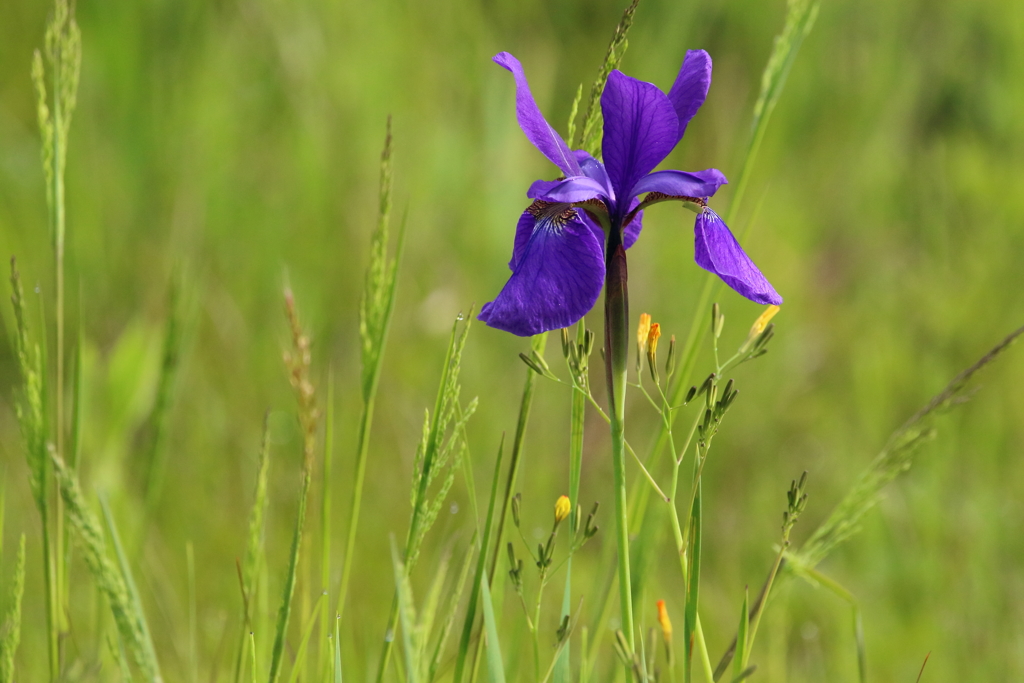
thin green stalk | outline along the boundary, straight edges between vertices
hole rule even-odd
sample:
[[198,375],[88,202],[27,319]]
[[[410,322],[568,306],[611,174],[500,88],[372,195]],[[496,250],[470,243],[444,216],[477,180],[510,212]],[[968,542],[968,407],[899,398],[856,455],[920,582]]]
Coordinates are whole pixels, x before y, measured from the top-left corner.
[[621,227],[614,224],[608,238],[605,286],[605,345],[606,377],[608,386],[614,480],[614,490],[621,618],[628,645],[634,650],[634,630],[630,573],[629,540],[625,470],[626,447],[624,431],[625,394],[627,382],[629,323],[626,257]]
[[404,245],[405,225],[404,219],[399,232],[394,258],[388,259],[388,252],[392,180],[391,161],[392,149],[391,120],[389,116],[384,147],[381,157],[380,194],[378,223],[371,237],[371,255],[365,278],[364,289],[360,310],[360,323],[363,407],[360,422],[352,497],[339,593],[335,612],[339,618],[343,615],[354,561],[356,539],[360,514],[375,402],[386,343],[396,297],[397,271]]
[[[328,595],[330,590],[331,513],[332,487],[332,464],[334,429],[334,395],[333,372],[330,368],[328,372],[325,424],[324,447],[321,500],[320,540],[321,554],[321,590]],[[318,647],[318,671],[321,677],[325,679],[329,660],[328,637],[331,631],[330,620],[330,598],[317,601],[320,606],[320,647]]]

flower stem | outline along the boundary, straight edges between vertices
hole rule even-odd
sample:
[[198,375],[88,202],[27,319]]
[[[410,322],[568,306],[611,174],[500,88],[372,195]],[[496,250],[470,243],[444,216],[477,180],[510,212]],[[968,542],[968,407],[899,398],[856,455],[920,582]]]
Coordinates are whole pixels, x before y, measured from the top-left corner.
[[629,327],[626,254],[622,239],[621,225],[614,223],[608,237],[605,286],[605,359],[608,390],[614,478],[619,581],[622,627],[632,650],[634,643],[634,635],[632,605],[625,472],[625,450],[624,423],[625,393],[627,381]]

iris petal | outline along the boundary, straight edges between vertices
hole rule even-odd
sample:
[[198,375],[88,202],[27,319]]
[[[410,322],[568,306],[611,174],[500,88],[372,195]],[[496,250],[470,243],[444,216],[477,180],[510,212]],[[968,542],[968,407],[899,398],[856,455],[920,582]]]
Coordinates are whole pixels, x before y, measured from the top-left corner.
[[508,52],[500,52],[492,60],[512,73],[516,83],[516,107],[518,123],[526,136],[547,158],[569,176],[583,175],[575,158],[564,140],[545,119],[534,100],[520,62]]
[[678,129],[676,141],[681,140],[689,122],[704,102],[711,83],[712,62],[708,53],[703,50],[689,50],[673,85],[668,94],[678,117]]
[[575,150],[574,153],[579,163],[584,175],[596,181],[606,188],[606,195],[608,199],[614,200],[615,196],[611,188],[611,184],[603,163],[597,160],[584,150]]
[[[642,229],[643,211],[639,210],[626,226],[624,226],[623,239],[623,245],[628,250],[638,239]],[[640,202],[635,197],[631,202],[629,209],[631,211],[637,208]]]
[[671,196],[681,196],[703,198],[714,195],[720,186],[728,182],[724,175],[716,169],[709,169],[693,173],[674,170],[664,170],[651,173],[639,180],[630,194],[637,195],[648,192],[655,192]]
[[727,285],[746,298],[761,304],[782,304],[782,298],[745,253],[721,218],[713,211],[706,208],[702,213],[698,214],[695,225],[695,260],[699,266],[719,276]]
[[604,198],[607,190],[597,181],[584,175],[561,180],[553,181],[538,180],[533,183],[527,193],[527,197],[533,199],[540,199],[553,202],[565,202],[570,203],[584,201],[595,198]]
[[587,222],[579,218],[577,211],[553,205],[534,219],[532,232],[525,244],[521,244],[520,230],[528,224],[525,213],[517,229],[516,249],[519,253],[513,257],[513,274],[495,300],[484,305],[478,317],[489,326],[521,336],[528,336],[571,325],[584,316],[596,303],[604,281],[604,262],[601,242]]
[[638,180],[651,171],[671,152],[677,142],[678,119],[674,108],[668,97],[654,85],[627,76],[614,69],[609,76],[601,100],[604,123],[604,130],[602,146],[605,167],[622,212],[626,211],[626,197]]

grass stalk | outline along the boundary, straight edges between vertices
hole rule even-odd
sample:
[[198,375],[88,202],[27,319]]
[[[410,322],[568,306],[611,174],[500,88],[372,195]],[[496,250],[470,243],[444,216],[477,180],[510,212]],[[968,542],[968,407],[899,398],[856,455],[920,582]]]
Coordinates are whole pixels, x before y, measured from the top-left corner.
[[267,493],[269,465],[269,410],[264,416],[261,445],[258,458],[253,506],[250,511],[246,549],[240,574],[243,603],[242,616],[233,681],[241,683],[245,653],[248,637],[253,632],[252,615],[256,587],[263,562],[262,554],[264,530],[264,519],[267,501]]
[[[153,683],[161,683],[162,678],[153,643],[137,593],[129,574],[124,574],[107,558],[104,539],[100,522],[86,504],[76,477],[58,455],[52,454],[52,461],[60,492],[65,502],[71,529],[81,548],[86,564],[109,604],[120,636],[146,681]],[[115,548],[119,561],[125,566],[125,556],[119,542],[115,540]]]
[[334,431],[334,393],[333,370],[328,369],[323,458],[320,521],[321,574],[320,579],[321,589],[329,598],[318,601],[320,608],[319,623],[321,645],[318,649],[318,671],[321,678],[326,678],[330,652],[327,646],[332,628],[330,622],[330,603],[329,599],[331,575],[331,502],[333,497],[332,470]]
[[26,538],[23,532],[20,538],[14,574],[6,602],[6,608],[0,630],[0,683],[12,683],[15,679],[15,656],[19,646],[21,633],[22,599],[24,590],[25,572],[25,548]]
[[[415,459],[411,495],[412,511],[404,549],[403,567],[405,572],[410,572],[416,563],[423,538],[432,525],[451,486],[465,448],[463,427],[476,409],[475,398],[466,408],[459,405],[461,387],[459,381],[462,355],[473,317],[472,307],[465,317],[460,313],[452,327],[433,412],[427,411],[421,440]],[[399,596],[396,590],[386,628],[386,633],[375,680],[381,683],[389,666],[395,631],[400,614]],[[431,495],[431,485],[442,475],[441,483]],[[458,325],[464,323],[460,334]]]
[[392,179],[391,157],[392,151],[391,120],[389,116],[384,148],[381,155],[379,216],[377,226],[371,238],[371,259],[366,273],[363,296],[360,309],[360,328],[362,360],[362,390],[363,406],[360,418],[354,481],[340,587],[336,610],[339,618],[344,614],[345,604],[353,566],[373,415],[385,347],[396,296],[397,272],[404,243],[404,220],[399,234],[394,258],[388,258]]
[[281,673],[285,644],[298,572],[309,491],[311,487],[312,473],[315,459],[318,412],[315,400],[315,390],[310,380],[310,341],[301,328],[291,290],[285,289],[285,308],[292,336],[292,350],[285,353],[285,361],[290,373],[290,379],[297,396],[299,419],[303,434],[303,461],[300,497],[290,552],[288,569],[278,615],[268,681],[276,683]]

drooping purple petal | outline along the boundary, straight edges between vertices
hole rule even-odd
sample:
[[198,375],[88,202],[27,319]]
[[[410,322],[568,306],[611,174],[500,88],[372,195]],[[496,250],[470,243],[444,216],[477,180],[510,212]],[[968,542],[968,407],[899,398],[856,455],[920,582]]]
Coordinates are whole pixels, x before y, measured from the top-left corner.
[[513,274],[495,300],[484,305],[478,317],[488,325],[521,336],[528,336],[571,325],[580,319],[594,306],[603,285],[604,275],[603,249],[591,226],[579,218],[576,211],[560,207],[536,216],[532,232],[525,245],[520,244],[520,229],[524,227],[529,212],[523,215],[517,228],[516,253],[513,258]]
[[534,100],[520,62],[508,52],[500,52],[492,60],[512,73],[516,83],[516,109],[518,123],[526,136],[545,156],[568,176],[582,175],[576,159],[563,139],[545,119]]
[[537,180],[532,184],[527,193],[527,197],[531,199],[540,199],[553,202],[565,202],[569,203],[584,201],[594,198],[603,198],[607,191],[597,180],[584,176],[579,176],[562,180],[552,181]]
[[676,79],[668,94],[678,117],[678,129],[676,142],[682,139],[689,122],[704,102],[711,83],[712,62],[708,53],[703,50],[688,50]]
[[[669,98],[654,85],[627,76],[614,69],[609,76],[601,100],[604,119],[603,152],[605,167],[619,204],[625,204],[628,193],[639,179],[651,171],[670,153],[677,141],[677,116]],[[619,206],[621,212],[627,207]]]
[[745,253],[721,218],[711,209],[706,208],[702,213],[698,214],[695,224],[695,260],[699,266],[719,276],[727,285],[746,298],[761,304],[782,304],[782,298]]

